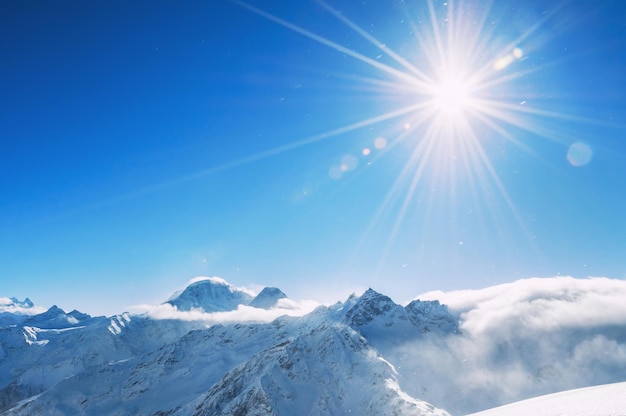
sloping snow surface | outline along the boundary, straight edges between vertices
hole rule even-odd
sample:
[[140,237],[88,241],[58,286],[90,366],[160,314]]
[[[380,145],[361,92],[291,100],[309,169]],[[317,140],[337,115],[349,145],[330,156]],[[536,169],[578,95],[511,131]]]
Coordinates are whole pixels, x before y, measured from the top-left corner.
[[626,382],[576,389],[538,397],[518,402],[469,415],[468,416],[587,416],[626,416]]

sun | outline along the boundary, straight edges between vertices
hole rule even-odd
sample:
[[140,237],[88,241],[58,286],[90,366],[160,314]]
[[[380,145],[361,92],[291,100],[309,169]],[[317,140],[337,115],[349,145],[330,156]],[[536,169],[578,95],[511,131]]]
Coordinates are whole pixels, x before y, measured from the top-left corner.
[[[496,25],[498,13],[490,8],[496,3],[467,0],[401,2],[408,30],[397,43],[400,49],[395,50],[386,42],[374,36],[373,31],[350,20],[344,12],[334,8],[324,0],[315,0],[316,4],[357,34],[373,47],[360,50],[329,38],[250,5],[243,0],[229,0],[271,21],[363,64],[372,70],[372,75],[358,78],[364,90],[381,92],[381,97],[393,103],[389,110],[285,145],[246,159],[254,160],[343,135],[356,130],[373,129],[374,124],[389,129],[387,144],[380,153],[396,152],[402,156],[402,167],[364,234],[363,241],[368,241],[372,229],[386,217],[393,218],[387,243],[381,255],[381,265],[390,251],[397,234],[404,229],[404,222],[413,211],[423,212],[424,224],[428,225],[430,216],[445,212],[477,212],[485,218],[497,218],[501,207],[506,207],[523,230],[524,226],[493,161],[490,152],[495,142],[501,146],[511,144],[528,151],[529,147],[518,137],[525,132],[548,139],[560,136],[544,120],[567,116],[531,102],[533,98],[526,76],[542,68],[528,64],[528,57],[542,42],[534,36],[551,15],[526,28],[521,27],[510,33],[502,26]],[[372,150],[369,145],[361,153],[371,159]],[[459,204],[461,194],[468,204]]]
[[468,80],[460,74],[454,73],[444,73],[437,82],[432,85],[432,105],[435,111],[448,117],[464,116],[473,106],[472,93],[472,86]]
[[[485,149],[485,132],[488,131],[519,144],[509,131],[511,127],[533,131],[533,124],[526,122],[531,115],[543,113],[518,104],[526,99],[501,93],[526,72],[509,70],[524,58],[522,43],[536,30],[536,25],[504,45],[500,44],[489,24],[490,5],[482,6],[468,0],[452,0],[445,2],[425,1],[420,7],[425,7],[425,20],[415,19],[407,12],[416,55],[410,57],[397,52],[323,0],[316,0],[316,3],[379,50],[380,54],[373,57],[259,9],[241,0],[230,1],[288,29],[363,63],[379,74],[375,77],[363,79],[363,83],[382,90],[403,105],[382,114],[343,126],[284,146],[266,153],[271,154],[328,139],[355,130],[397,119],[400,130],[389,149],[404,143],[408,144],[410,157],[399,181],[408,178],[409,186],[404,192],[403,206],[407,205],[423,176],[432,172],[436,178],[448,178],[452,189],[456,176],[474,177],[476,184],[495,187],[505,200],[509,200]],[[449,160],[461,160],[463,165],[451,164]],[[390,193],[395,193],[400,186],[394,186]],[[397,225],[403,220],[400,214]]]

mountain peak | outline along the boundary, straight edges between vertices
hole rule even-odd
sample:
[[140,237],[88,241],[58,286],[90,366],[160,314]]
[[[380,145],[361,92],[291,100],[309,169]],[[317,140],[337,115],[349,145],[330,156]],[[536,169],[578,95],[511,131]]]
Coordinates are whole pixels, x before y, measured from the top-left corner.
[[381,296],[383,295],[379,292],[378,292],[370,287],[362,294],[361,298],[366,297],[364,298],[375,296]]
[[75,310],[69,313],[67,313],[61,308],[56,305],[54,305],[45,312],[32,316],[25,321],[26,325],[40,328],[53,329],[72,327],[83,325],[93,317]]
[[34,307],[33,303],[28,297],[23,300],[25,301],[19,301],[15,296],[10,298],[0,298],[0,309],[29,309]]
[[360,327],[366,325],[371,322],[376,318],[387,314],[391,311],[398,308],[403,309],[400,305],[395,304],[390,298],[370,288],[368,288],[356,301],[346,314],[345,319],[348,324],[353,327]]
[[18,306],[22,308],[32,308],[34,305],[32,301],[27,297],[23,300],[25,301],[20,301],[16,298],[11,296],[10,300],[11,300],[13,305]]
[[279,289],[275,287],[265,287],[248,305],[257,308],[268,309],[276,305],[279,300],[287,298],[284,292]]
[[450,313],[447,306],[441,304],[437,301],[414,301],[405,307],[395,303],[392,299],[370,288],[352,304],[344,318],[344,322],[365,336],[373,339],[383,340],[388,337],[405,338],[418,336],[431,332],[443,334],[459,333],[458,318]]
[[210,278],[199,278],[193,279],[189,285],[182,291],[176,293],[166,302],[174,306],[179,310],[187,311],[197,309],[201,309],[206,312],[229,311],[237,309],[238,305],[243,304],[248,304],[254,297],[244,289],[235,287],[231,285],[226,281],[218,277],[212,277]]

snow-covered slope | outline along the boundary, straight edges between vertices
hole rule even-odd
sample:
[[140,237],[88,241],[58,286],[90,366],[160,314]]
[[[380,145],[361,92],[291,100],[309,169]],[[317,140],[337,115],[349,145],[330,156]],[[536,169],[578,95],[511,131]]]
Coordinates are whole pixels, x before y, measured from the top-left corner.
[[570,390],[538,397],[514,403],[477,413],[472,414],[467,416],[558,416],[626,416],[626,382]]
[[259,416],[284,415],[345,415],[349,414],[386,416],[397,415],[448,415],[448,413],[420,400],[413,399],[401,391],[397,383],[395,369],[368,344],[365,339],[350,328],[342,325],[322,325],[278,344],[253,356],[244,364],[230,371],[197,402],[176,414],[185,415],[195,408],[194,416],[231,415],[244,415],[253,414]]
[[166,414],[228,415],[232,414],[281,415],[303,414],[328,415],[344,414],[401,415],[443,415],[447,413],[405,394],[398,385],[395,370],[354,330],[342,324],[330,326],[317,316],[309,318],[282,318],[268,324],[216,326],[206,329],[193,331],[141,357],[108,361],[92,367],[89,371],[78,371],[30,399],[17,404],[5,415],[62,414],[153,415],[160,411]]
[[[110,317],[94,317],[74,311],[68,313],[56,307],[30,315],[15,310],[16,323],[0,328],[0,415],[186,415],[346,415],[350,414],[411,415],[451,414],[460,415],[535,396],[583,386],[626,381],[626,315],[623,300],[626,293],[626,283],[603,280],[546,279],[486,289],[463,298],[440,294],[451,301],[450,308],[427,295],[404,306],[371,289],[330,306],[321,306],[304,316],[281,316],[271,321],[256,318],[267,315],[288,301],[279,289],[265,291],[255,299],[270,310],[252,307],[252,294],[247,297],[220,278],[197,280],[171,299],[182,307],[208,309],[199,320],[158,319],[153,315],[120,314]],[[249,322],[234,323],[224,308],[232,308]]]
[[[201,325],[177,321],[157,321],[123,314],[108,318],[98,317],[94,318],[75,313],[65,314],[60,308],[52,307],[46,312],[31,317],[26,324],[0,329],[0,413],[20,401],[48,391],[59,383],[82,374],[91,374],[95,368],[108,366],[113,363],[131,360],[183,335],[193,328]],[[65,317],[73,318],[78,317],[88,317],[79,322],[69,322]],[[94,380],[94,385],[109,388],[100,380]],[[43,327],[29,326],[36,323],[41,323]],[[53,322],[60,324],[55,328],[50,327]]]

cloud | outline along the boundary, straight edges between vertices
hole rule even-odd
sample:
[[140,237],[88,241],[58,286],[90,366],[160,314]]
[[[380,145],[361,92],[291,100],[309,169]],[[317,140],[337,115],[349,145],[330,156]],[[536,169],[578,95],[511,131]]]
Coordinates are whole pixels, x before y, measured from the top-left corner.
[[576,279],[571,277],[526,279],[478,290],[467,290],[447,292],[430,292],[417,297],[422,300],[438,300],[460,315],[461,334],[446,338],[426,338],[419,342],[400,345],[386,355],[403,374],[402,386],[409,394],[426,400],[453,413],[467,413],[535,396],[578,387],[622,381],[626,379],[626,281],[603,278]]
[[[130,312],[135,315],[144,314],[153,319],[170,319],[188,321],[204,322],[208,325],[231,323],[259,323],[270,322],[278,317],[283,315],[296,316],[301,316],[311,312],[322,303],[311,300],[302,300],[296,301],[288,298],[278,299],[275,307],[268,309],[257,308],[241,304],[236,310],[224,312],[207,312],[201,309],[196,309],[189,311],[182,311],[170,304],[166,303],[158,305],[136,305],[130,307]],[[213,277],[199,276],[191,279],[186,283],[185,288],[200,281],[210,281],[215,284],[227,286],[232,291],[240,291],[254,297],[265,287],[259,286],[254,289],[234,286],[221,277]],[[181,289],[172,295],[169,300],[176,298],[185,289]]]
[[475,335],[500,329],[504,326],[515,324],[515,330],[553,330],[559,328],[590,327],[606,325],[616,325],[626,322],[626,281],[604,278],[577,279],[570,277],[526,279],[478,290],[466,290],[447,292],[430,292],[420,295],[418,299],[427,300],[436,299],[445,304],[453,311],[461,313],[461,329]]
[[13,299],[4,297],[0,297],[0,313],[6,312],[9,313],[25,315],[34,315],[42,313],[46,311],[46,309],[38,306],[25,307],[18,304]]
[[143,314],[153,319],[172,319],[186,321],[191,321],[204,322],[209,325],[217,324],[236,323],[257,323],[270,322],[278,317],[283,315],[296,316],[302,316],[312,311],[321,304],[310,300],[296,301],[289,299],[280,299],[275,307],[270,309],[262,309],[240,304],[236,310],[224,312],[216,312],[208,313],[199,309],[188,311],[180,311],[175,307],[167,303],[158,305],[137,305],[131,308],[130,313],[137,315]]

